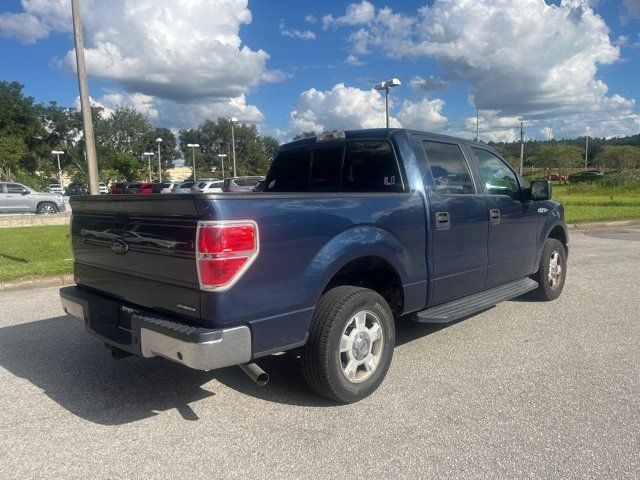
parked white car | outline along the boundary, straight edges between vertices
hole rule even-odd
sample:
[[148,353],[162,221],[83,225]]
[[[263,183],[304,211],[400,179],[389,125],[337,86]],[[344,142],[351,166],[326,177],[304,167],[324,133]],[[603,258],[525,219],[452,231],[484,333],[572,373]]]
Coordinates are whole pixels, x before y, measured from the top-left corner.
[[49,184],[46,190],[48,193],[52,193],[64,195],[65,191],[63,187],[58,183],[52,183],[50,184]]
[[109,189],[107,185],[103,182],[99,182],[99,193],[102,194],[109,194]]
[[172,182],[170,183],[163,183],[162,190],[161,188],[161,193],[174,193],[173,190],[176,187],[177,183]]
[[186,181],[188,182],[183,182],[179,184],[176,184],[174,188],[172,189],[172,193],[191,193],[191,189],[195,183],[194,181]]

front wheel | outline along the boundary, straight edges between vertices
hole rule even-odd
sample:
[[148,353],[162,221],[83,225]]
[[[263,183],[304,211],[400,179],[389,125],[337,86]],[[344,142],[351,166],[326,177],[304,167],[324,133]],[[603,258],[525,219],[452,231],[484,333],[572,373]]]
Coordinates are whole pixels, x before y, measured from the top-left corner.
[[537,289],[533,291],[533,295],[536,299],[544,301],[549,301],[557,299],[560,295],[563,289],[566,277],[567,266],[566,257],[566,252],[562,243],[556,239],[548,238],[544,245],[538,271],[533,277],[539,284]]
[[341,403],[351,403],[362,399],[374,392],[382,382],[387,372],[392,359],[395,342],[395,327],[392,313],[386,301],[377,292],[364,288],[349,286],[339,286],[323,294],[314,313],[309,338],[303,352],[303,370],[307,383],[318,393]]
[[58,210],[55,204],[47,202],[44,202],[38,206],[37,211],[38,214],[42,214],[47,215],[54,214],[58,213]]

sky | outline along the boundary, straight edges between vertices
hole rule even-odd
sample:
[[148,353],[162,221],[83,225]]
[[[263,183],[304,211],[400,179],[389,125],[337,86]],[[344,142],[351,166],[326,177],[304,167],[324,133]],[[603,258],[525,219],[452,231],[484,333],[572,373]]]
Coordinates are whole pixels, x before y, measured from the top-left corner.
[[[257,125],[261,132],[286,141],[299,132],[381,127],[385,124],[384,94],[373,89],[375,83],[395,77],[403,83],[391,90],[391,125],[471,138],[475,136],[477,108],[481,140],[510,141],[518,139],[520,121],[525,124],[526,138],[570,138],[580,136],[622,136],[640,133],[640,0],[365,0],[353,3],[330,0],[81,0],[91,98],[108,112],[119,106],[132,107],[147,115],[155,125],[176,129],[197,127],[205,118],[232,117]],[[0,11],[0,79],[24,83],[25,93],[44,103],[53,100],[64,106],[76,106],[78,93],[75,71],[70,0],[1,0]]]

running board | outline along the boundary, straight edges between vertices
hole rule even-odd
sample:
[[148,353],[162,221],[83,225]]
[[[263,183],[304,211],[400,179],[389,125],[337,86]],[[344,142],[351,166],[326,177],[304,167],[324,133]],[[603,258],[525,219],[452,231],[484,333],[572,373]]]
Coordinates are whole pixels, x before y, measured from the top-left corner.
[[516,281],[496,287],[468,296],[423,310],[415,315],[414,321],[422,323],[448,323],[459,319],[493,306],[503,301],[517,297],[538,287],[538,283],[530,278],[523,278]]

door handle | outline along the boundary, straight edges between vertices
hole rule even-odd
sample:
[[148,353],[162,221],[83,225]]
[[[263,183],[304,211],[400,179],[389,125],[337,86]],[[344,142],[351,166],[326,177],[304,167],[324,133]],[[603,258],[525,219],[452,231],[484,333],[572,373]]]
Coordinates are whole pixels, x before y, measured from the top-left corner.
[[436,212],[435,216],[436,218],[436,229],[439,230],[445,230],[450,228],[450,217],[448,212]]
[[490,220],[492,224],[500,224],[501,214],[499,209],[491,209],[490,212]]

